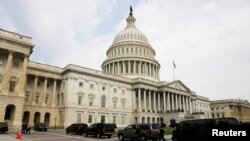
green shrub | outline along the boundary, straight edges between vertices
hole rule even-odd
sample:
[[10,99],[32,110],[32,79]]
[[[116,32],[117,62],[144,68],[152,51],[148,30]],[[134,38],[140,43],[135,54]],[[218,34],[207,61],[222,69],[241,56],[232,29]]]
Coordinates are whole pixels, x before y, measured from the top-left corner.
[[171,128],[168,127],[164,128],[165,134],[168,135],[172,135],[172,133],[175,128]]

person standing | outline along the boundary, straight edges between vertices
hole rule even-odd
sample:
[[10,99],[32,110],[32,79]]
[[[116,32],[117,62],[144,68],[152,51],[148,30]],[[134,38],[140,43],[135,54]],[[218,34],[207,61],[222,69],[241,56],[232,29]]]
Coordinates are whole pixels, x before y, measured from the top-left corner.
[[165,132],[162,126],[160,130],[159,141],[164,140],[162,141],[166,141],[166,139],[164,137]]

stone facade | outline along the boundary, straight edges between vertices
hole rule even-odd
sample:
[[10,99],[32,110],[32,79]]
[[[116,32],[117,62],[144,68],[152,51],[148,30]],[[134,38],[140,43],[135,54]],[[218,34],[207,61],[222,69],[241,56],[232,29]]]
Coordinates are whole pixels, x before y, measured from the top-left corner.
[[156,53],[150,44],[146,36],[135,27],[135,19],[132,12],[127,19],[127,27],[116,36],[111,46],[107,51],[107,58],[102,65],[102,71],[99,71],[70,64],[63,68],[34,62],[28,60],[33,50],[32,38],[26,36],[0,29],[0,105],[1,109],[0,114],[0,121],[7,121],[10,127],[20,127],[21,123],[25,122],[32,126],[37,122],[44,122],[48,124],[52,127],[65,127],[76,122],[82,122],[90,124],[97,122],[109,122],[116,123],[119,127],[123,127],[131,123],[138,122],[150,122],[154,123],[159,122],[170,123],[192,118],[199,118],[210,117],[210,110],[209,99],[205,97],[201,97],[191,90],[179,80],[171,82],[161,81],[159,73],[160,65],[154,57]]
[[248,101],[247,100],[233,99],[224,99],[226,100],[221,100],[211,101],[211,106],[210,104],[211,112],[211,116],[215,118],[216,117],[234,117],[241,121],[250,121],[250,105]]

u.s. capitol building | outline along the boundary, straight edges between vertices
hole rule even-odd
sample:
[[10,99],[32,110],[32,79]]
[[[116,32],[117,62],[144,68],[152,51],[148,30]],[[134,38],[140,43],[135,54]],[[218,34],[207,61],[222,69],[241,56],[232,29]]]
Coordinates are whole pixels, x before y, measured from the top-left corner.
[[210,117],[210,112],[209,99],[198,95],[187,87],[179,80],[169,82],[161,81],[159,77],[160,64],[155,58],[156,52],[150,44],[146,36],[135,27],[135,20],[132,11],[130,11],[125,29],[118,33],[114,39],[112,44],[106,52],[107,58],[101,65],[102,71],[95,70],[71,64],[63,68],[35,62],[29,60],[29,57],[33,51],[34,47],[32,43],[32,38],[12,32],[1,29],[0,32],[0,122],[4,121],[8,123],[10,127],[19,127],[24,122],[29,123],[29,126],[33,126],[37,122],[44,122],[48,124],[52,127],[65,127],[72,123],[81,122],[90,124],[97,122],[109,122],[116,123],[120,128],[134,122],[142,123],[149,123],[163,122],[169,125],[170,123],[191,118],[197,118]]

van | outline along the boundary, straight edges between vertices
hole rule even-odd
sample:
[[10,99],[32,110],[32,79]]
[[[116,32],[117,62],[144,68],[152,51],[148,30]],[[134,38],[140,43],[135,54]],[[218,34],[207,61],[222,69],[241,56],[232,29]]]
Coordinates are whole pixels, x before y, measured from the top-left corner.
[[201,119],[191,120],[181,121],[172,134],[172,140],[175,141],[202,141],[211,140],[212,134],[212,129],[219,129],[226,130],[235,129],[239,129],[240,124],[238,120],[235,118],[209,118],[205,119]]
[[116,124],[110,123],[96,123],[92,124],[88,127],[86,129],[83,134],[84,134],[85,138],[86,137],[89,135],[94,135],[96,137],[100,138],[104,136],[107,136],[108,138],[112,138],[111,137],[115,131],[115,128],[117,128]]

